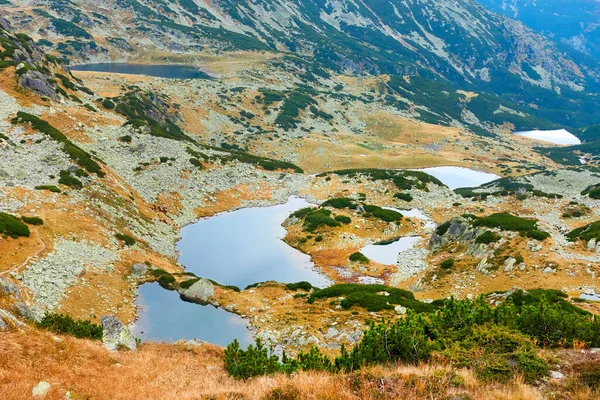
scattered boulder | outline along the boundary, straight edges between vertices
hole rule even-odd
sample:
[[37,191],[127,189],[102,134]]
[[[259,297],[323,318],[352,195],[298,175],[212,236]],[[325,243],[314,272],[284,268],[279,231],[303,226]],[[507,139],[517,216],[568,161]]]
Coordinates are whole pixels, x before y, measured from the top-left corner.
[[0,317],[0,331],[4,330],[8,330],[8,328],[9,328],[7,324],[1,316]]
[[407,308],[400,305],[398,305],[393,309],[395,310],[397,314],[401,315],[405,315],[407,312]]
[[550,371],[550,375],[552,379],[555,379],[560,380],[565,378],[565,375],[562,373],[558,371]]
[[101,318],[101,322],[103,331],[103,343],[110,351],[117,351],[120,347],[124,347],[130,350],[134,351],[137,349],[137,345],[135,337],[128,327],[126,326],[113,315],[106,315]]
[[180,293],[181,297],[188,301],[202,303],[207,303],[210,298],[214,295],[214,286],[208,279],[202,278],[196,282],[186,289],[179,288],[178,291]]
[[184,345],[193,347],[200,346],[209,343],[205,341],[200,339],[195,338],[197,339],[192,339],[185,341]]
[[44,397],[49,393],[51,386],[48,382],[41,381],[32,389],[32,393],[33,397]]
[[43,96],[45,96],[55,100],[59,100],[59,97],[56,91],[57,87],[56,83],[49,81],[48,77],[38,71],[33,70],[29,70],[20,76],[18,82],[21,86],[31,90]]
[[137,263],[131,266],[131,277],[135,279],[138,279],[144,277],[148,270],[148,266],[142,263]]
[[6,279],[2,278],[0,278],[0,292],[6,295],[11,295],[11,294],[18,298],[21,298],[21,294],[19,288],[12,282]]

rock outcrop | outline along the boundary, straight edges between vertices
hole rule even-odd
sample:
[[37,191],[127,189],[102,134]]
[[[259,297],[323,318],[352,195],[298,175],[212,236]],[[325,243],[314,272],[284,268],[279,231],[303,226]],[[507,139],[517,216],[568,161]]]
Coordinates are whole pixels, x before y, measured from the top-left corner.
[[105,346],[112,351],[116,351],[121,348],[125,348],[133,351],[137,349],[137,345],[135,337],[128,327],[126,326],[113,315],[108,315],[101,318],[103,333],[103,337],[102,339]]
[[188,301],[200,303],[207,303],[210,298],[214,295],[214,286],[208,279],[202,278],[196,282],[186,289],[179,288],[178,291],[180,293],[181,297]]

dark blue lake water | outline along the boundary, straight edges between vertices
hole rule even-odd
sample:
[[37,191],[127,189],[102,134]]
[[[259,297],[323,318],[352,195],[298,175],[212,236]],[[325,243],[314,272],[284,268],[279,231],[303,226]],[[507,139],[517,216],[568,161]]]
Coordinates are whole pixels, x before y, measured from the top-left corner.
[[184,65],[152,65],[142,64],[120,63],[99,63],[97,64],[90,64],[71,66],[70,69],[74,71],[90,71],[125,74],[144,75],[156,77],[175,79],[212,79],[209,75],[195,67]]

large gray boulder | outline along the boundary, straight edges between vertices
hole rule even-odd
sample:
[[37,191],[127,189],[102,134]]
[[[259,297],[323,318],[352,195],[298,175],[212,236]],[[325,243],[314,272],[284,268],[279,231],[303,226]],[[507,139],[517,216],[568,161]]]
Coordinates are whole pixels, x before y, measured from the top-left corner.
[[60,99],[56,91],[57,87],[56,83],[52,81],[45,75],[38,71],[33,70],[29,70],[20,76],[18,82],[21,86],[31,90],[43,96],[56,100]]
[[204,278],[200,278],[199,280],[186,289],[179,288],[178,291],[182,297],[186,300],[193,302],[203,303],[207,303],[210,298],[214,295],[214,286],[209,280]]
[[106,315],[101,318],[101,322],[103,331],[103,343],[110,351],[116,351],[123,347],[133,351],[137,350],[137,345],[135,337],[128,327],[126,326],[113,315]]

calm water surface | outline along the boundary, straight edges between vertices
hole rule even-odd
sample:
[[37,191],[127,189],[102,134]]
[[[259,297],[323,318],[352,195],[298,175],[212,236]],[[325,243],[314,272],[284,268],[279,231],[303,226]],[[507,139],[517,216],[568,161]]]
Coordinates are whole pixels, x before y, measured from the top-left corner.
[[135,335],[143,341],[150,341],[173,342],[180,340],[199,339],[215,344],[225,346],[237,338],[243,347],[252,342],[251,334],[246,325],[246,321],[237,315],[209,305],[201,305],[183,301],[177,292],[164,289],[157,283],[148,283],[140,286],[138,290],[138,297],[135,303],[140,307],[139,318],[135,323],[133,331]]
[[194,273],[198,276],[212,279],[222,284],[238,286],[242,289],[251,284],[271,280],[285,283],[307,281],[318,287],[324,287],[330,284],[329,280],[314,270],[314,266],[309,256],[289,246],[281,240],[287,234],[285,229],[281,224],[294,211],[311,205],[303,199],[291,197],[286,204],[261,208],[250,208],[219,214],[185,227],[182,231],[182,239],[177,245],[180,255],[179,261],[186,266],[186,270]]
[[97,64],[89,64],[73,66],[69,68],[74,71],[91,71],[111,73],[126,74],[142,75],[165,78],[176,79],[211,79],[210,75],[193,66],[181,65],[159,65],[141,64],[119,63],[101,63]]

